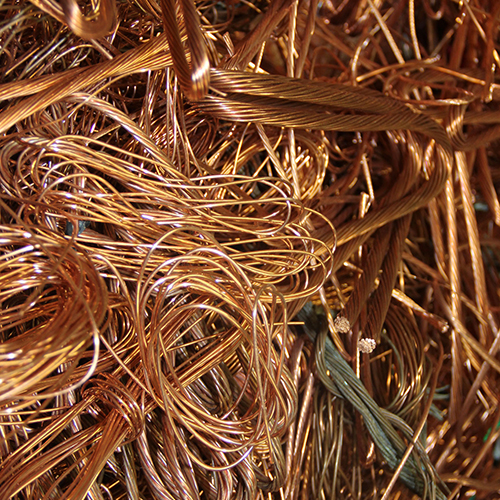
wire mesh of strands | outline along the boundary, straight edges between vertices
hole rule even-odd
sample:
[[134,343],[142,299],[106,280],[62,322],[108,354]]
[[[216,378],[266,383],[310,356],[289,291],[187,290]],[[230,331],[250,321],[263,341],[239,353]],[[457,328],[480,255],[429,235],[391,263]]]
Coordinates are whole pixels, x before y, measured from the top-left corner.
[[499,494],[498,332],[500,256],[499,160],[496,145],[500,134],[497,42],[500,7],[497,2],[347,0],[343,2],[272,0],[268,2],[103,1],[96,4],[43,0],[22,4],[7,0],[0,3],[0,302],[0,491],[2,498],[162,498],[252,499],[257,498],[491,498]]

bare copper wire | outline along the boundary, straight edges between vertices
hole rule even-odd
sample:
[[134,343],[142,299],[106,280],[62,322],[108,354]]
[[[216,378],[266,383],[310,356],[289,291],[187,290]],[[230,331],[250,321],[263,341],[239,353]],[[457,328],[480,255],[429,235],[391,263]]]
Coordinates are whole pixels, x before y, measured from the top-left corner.
[[[413,493],[398,478],[407,475],[406,463],[420,459],[426,498],[489,498],[500,493],[498,484],[499,270],[500,255],[498,65],[498,6],[496,2],[307,1],[233,2],[100,2],[83,13],[75,2],[38,1],[22,5],[6,0],[0,10],[0,304],[0,491],[2,498],[266,498],[412,498]],[[313,301],[313,320],[327,316],[326,328],[349,364],[349,376],[359,380],[383,418],[380,437],[369,434],[372,422],[346,397],[327,390],[330,371],[295,315]],[[400,464],[389,468],[376,444],[392,428]],[[350,329],[338,336],[333,315],[347,319]],[[360,338],[378,342],[373,353],[360,352]]]

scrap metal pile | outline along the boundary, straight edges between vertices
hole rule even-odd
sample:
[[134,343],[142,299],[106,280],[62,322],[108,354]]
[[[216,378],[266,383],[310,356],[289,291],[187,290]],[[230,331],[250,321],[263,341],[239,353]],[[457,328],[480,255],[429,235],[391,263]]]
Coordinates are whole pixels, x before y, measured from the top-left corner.
[[493,0],[104,0],[78,3],[74,0],[1,0],[0,15],[0,499],[182,500],[187,499],[491,499],[500,496],[500,331],[500,121],[499,50],[500,2]]

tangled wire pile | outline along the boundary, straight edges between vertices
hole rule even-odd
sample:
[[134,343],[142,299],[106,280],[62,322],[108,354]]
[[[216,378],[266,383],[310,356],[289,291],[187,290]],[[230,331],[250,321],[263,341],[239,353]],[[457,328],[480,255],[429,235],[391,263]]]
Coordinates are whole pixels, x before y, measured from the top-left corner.
[[499,325],[500,307],[500,88],[498,84],[500,3],[494,0],[247,0],[238,1],[110,0],[78,5],[75,0],[0,1],[0,498],[20,499],[383,499],[489,499],[500,495]]

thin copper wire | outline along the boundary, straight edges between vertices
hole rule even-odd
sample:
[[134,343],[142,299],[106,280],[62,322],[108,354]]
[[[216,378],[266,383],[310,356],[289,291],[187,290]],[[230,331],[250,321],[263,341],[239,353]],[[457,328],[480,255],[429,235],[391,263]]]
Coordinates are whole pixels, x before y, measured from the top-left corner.
[[67,23],[68,27],[78,36],[88,40],[101,37],[109,34],[112,30],[116,22],[116,6],[114,0],[102,0],[99,4],[99,8],[94,11],[91,15],[83,15],[80,8],[75,0],[62,0],[61,5],[50,0],[35,0],[31,2],[41,9],[54,17],[59,21]]
[[[496,2],[417,2],[348,0],[342,3],[309,1],[233,2],[102,2],[90,5],[40,0],[24,5],[6,0],[0,9],[0,304],[0,493],[3,498],[245,498],[412,498],[410,490],[424,498],[490,497],[500,493],[495,448],[498,439],[499,249],[498,63]],[[349,328],[334,339],[350,365],[336,357],[319,318],[347,317]],[[371,355],[358,352],[359,339],[379,340]],[[293,319],[306,303],[310,314],[303,325]]]

